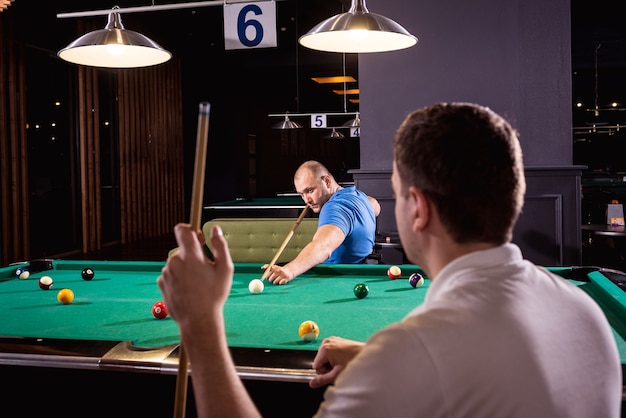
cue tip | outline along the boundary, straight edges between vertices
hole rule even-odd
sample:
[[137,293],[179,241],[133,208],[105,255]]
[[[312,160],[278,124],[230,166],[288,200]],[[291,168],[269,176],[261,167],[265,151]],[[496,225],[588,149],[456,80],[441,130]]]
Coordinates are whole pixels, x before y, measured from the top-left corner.
[[204,101],[199,104],[199,113],[208,115],[210,112],[210,103],[206,101]]

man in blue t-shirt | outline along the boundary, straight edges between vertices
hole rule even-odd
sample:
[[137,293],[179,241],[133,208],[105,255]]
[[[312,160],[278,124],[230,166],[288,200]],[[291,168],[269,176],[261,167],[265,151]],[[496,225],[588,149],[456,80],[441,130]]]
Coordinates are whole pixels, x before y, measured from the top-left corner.
[[352,187],[341,187],[323,164],[316,161],[307,161],[300,166],[294,175],[294,187],[312,211],[319,214],[318,228],[311,242],[305,246],[295,259],[283,266],[273,265],[267,276],[268,281],[275,284],[284,284],[318,264],[322,263],[343,264],[361,263],[372,253],[376,229],[376,218],[380,212],[380,206],[377,200]]

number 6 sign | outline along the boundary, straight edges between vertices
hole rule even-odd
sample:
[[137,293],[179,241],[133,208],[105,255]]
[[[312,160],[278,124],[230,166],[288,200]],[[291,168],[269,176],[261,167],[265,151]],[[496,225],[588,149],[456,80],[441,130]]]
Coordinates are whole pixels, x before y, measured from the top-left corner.
[[264,1],[266,2],[224,4],[224,24],[225,50],[236,49],[241,49],[277,47],[276,26],[276,13],[274,1]]

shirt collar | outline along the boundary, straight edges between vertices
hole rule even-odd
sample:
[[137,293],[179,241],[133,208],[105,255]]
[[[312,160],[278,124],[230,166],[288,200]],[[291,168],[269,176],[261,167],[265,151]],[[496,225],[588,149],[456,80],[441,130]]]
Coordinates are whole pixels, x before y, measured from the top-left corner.
[[509,243],[484,250],[475,251],[457,258],[446,265],[432,280],[425,299],[429,300],[429,295],[437,293],[437,289],[441,289],[446,286],[447,282],[455,277],[458,272],[465,270],[479,270],[500,266],[504,264],[517,261],[521,261],[523,257],[520,249],[516,244]]

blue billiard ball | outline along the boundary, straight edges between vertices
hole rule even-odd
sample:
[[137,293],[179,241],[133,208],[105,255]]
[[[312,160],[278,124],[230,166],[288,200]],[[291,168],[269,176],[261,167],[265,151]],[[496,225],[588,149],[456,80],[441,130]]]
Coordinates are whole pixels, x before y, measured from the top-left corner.
[[16,269],[15,272],[16,277],[22,280],[27,280],[30,275],[30,273],[26,267],[20,267]]

